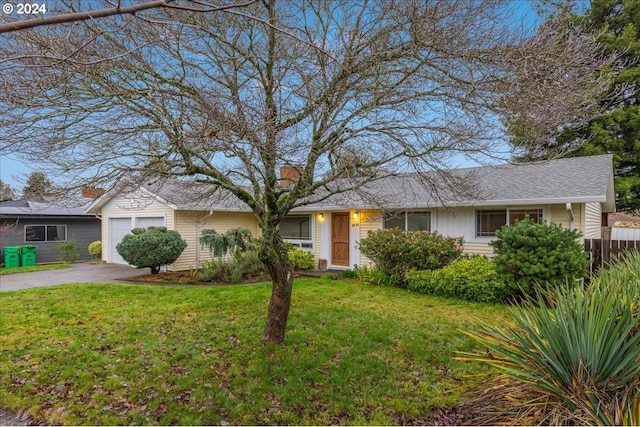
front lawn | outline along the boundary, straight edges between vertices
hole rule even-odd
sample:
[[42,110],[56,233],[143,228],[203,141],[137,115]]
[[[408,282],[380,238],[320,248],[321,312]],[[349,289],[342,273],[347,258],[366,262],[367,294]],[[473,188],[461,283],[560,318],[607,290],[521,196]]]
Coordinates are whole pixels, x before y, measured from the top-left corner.
[[23,266],[8,268],[0,268],[0,275],[4,275],[13,274],[33,272],[60,269],[69,268],[71,265],[67,263],[57,263],[53,264],[42,264],[31,266]]
[[497,324],[503,321],[504,306],[475,304],[414,294],[400,289],[366,285],[357,281],[310,279],[296,281],[286,346],[263,345],[261,339],[270,292],[269,284],[215,287],[184,287],[78,284],[3,293],[0,314],[0,401],[7,410],[29,408],[32,416],[47,423],[76,424],[301,424],[394,424],[427,421],[431,409],[456,405],[463,386],[479,380],[471,375],[484,373],[486,366],[451,360],[454,351],[472,351],[477,345],[460,332],[484,321]]

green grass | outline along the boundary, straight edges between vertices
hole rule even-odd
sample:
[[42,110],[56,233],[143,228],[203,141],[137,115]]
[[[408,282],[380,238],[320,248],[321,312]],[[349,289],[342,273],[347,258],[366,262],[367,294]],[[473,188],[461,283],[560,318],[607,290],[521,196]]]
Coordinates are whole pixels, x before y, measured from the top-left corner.
[[71,264],[65,263],[56,263],[54,264],[43,264],[31,266],[24,266],[9,268],[0,268],[0,276],[5,275],[23,273],[51,270],[69,268]]
[[457,404],[462,387],[477,380],[473,375],[484,373],[488,367],[452,360],[454,351],[474,351],[478,345],[459,331],[477,327],[479,322],[502,323],[504,306],[477,304],[413,294],[400,289],[365,285],[357,281],[312,279],[296,281],[285,346],[264,345],[261,340],[270,292],[270,284],[216,287],[181,287],[78,284],[3,293],[0,314],[0,401],[7,410],[29,409],[31,415],[48,423],[75,424],[299,424],[395,424],[428,418],[431,409]]

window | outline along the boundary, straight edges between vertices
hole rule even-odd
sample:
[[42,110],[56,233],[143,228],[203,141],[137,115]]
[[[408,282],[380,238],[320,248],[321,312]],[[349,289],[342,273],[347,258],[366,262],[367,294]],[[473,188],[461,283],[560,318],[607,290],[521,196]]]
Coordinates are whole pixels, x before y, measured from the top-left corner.
[[312,227],[311,214],[307,215],[293,215],[285,217],[280,224],[280,231],[284,240],[304,248],[313,248],[312,235]]
[[415,230],[430,230],[430,211],[394,211],[385,213],[384,220],[384,229],[397,228],[404,230],[412,231]]
[[495,209],[493,210],[480,210],[476,211],[476,237],[493,237],[500,228],[507,224],[507,217],[509,225],[514,225],[518,221],[528,218],[540,223],[543,219],[543,209]]
[[66,225],[26,225],[24,229],[25,231],[24,237],[26,242],[42,242],[65,241],[67,240],[66,231]]

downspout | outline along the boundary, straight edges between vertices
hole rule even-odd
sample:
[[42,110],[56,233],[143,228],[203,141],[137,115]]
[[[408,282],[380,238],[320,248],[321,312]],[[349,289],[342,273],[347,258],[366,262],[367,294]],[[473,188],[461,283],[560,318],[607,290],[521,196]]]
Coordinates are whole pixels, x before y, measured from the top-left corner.
[[567,213],[569,217],[570,223],[570,230],[574,230],[575,228],[574,216],[571,203],[566,203],[566,207]]
[[203,217],[196,219],[196,269],[199,269],[200,265],[200,245],[198,241],[199,236],[200,232],[199,227],[200,229],[200,221],[204,221],[215,213],[211,210],[209,210],[209,214]]

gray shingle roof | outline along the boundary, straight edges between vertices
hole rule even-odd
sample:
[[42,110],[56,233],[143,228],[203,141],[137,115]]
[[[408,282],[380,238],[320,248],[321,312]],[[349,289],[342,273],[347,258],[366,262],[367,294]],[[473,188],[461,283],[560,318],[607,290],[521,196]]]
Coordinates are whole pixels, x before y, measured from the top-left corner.
[[365,208],[373,205],[368,194],[374,194],[378,204],[384,207],[413,208],[413,207],[514,205],[577,202],[604,202],[613,196],[613,171],[611,155],[596,156],[568,158],[532,163],[489,166],[453,170],[437,174],[433,172],[422,175],[412,174],[392,176],[367,184],[361,191],[339,194],[321,202],[308,206],[315,208],[337,206],[335,207]]
[[[606,204],[605,211],[614,211],[613,174],[612,155],[558,159],[534,163],[500,165],[450,170],[438,173],[391,175],[369,183],[360,188],[331,196],[324,200],[302,207],[297,210],[388,208],[429,208],[443,206],[487,206],[539,204],[601,202]],[[146,191],[179,210],[204,210],[251,211],[247,205],[225,190],[214,190],[206,184],[169,180],[165,182],[144,186]],[[115,187],[95,202],[89,210],[95,212],[120,190]]]

